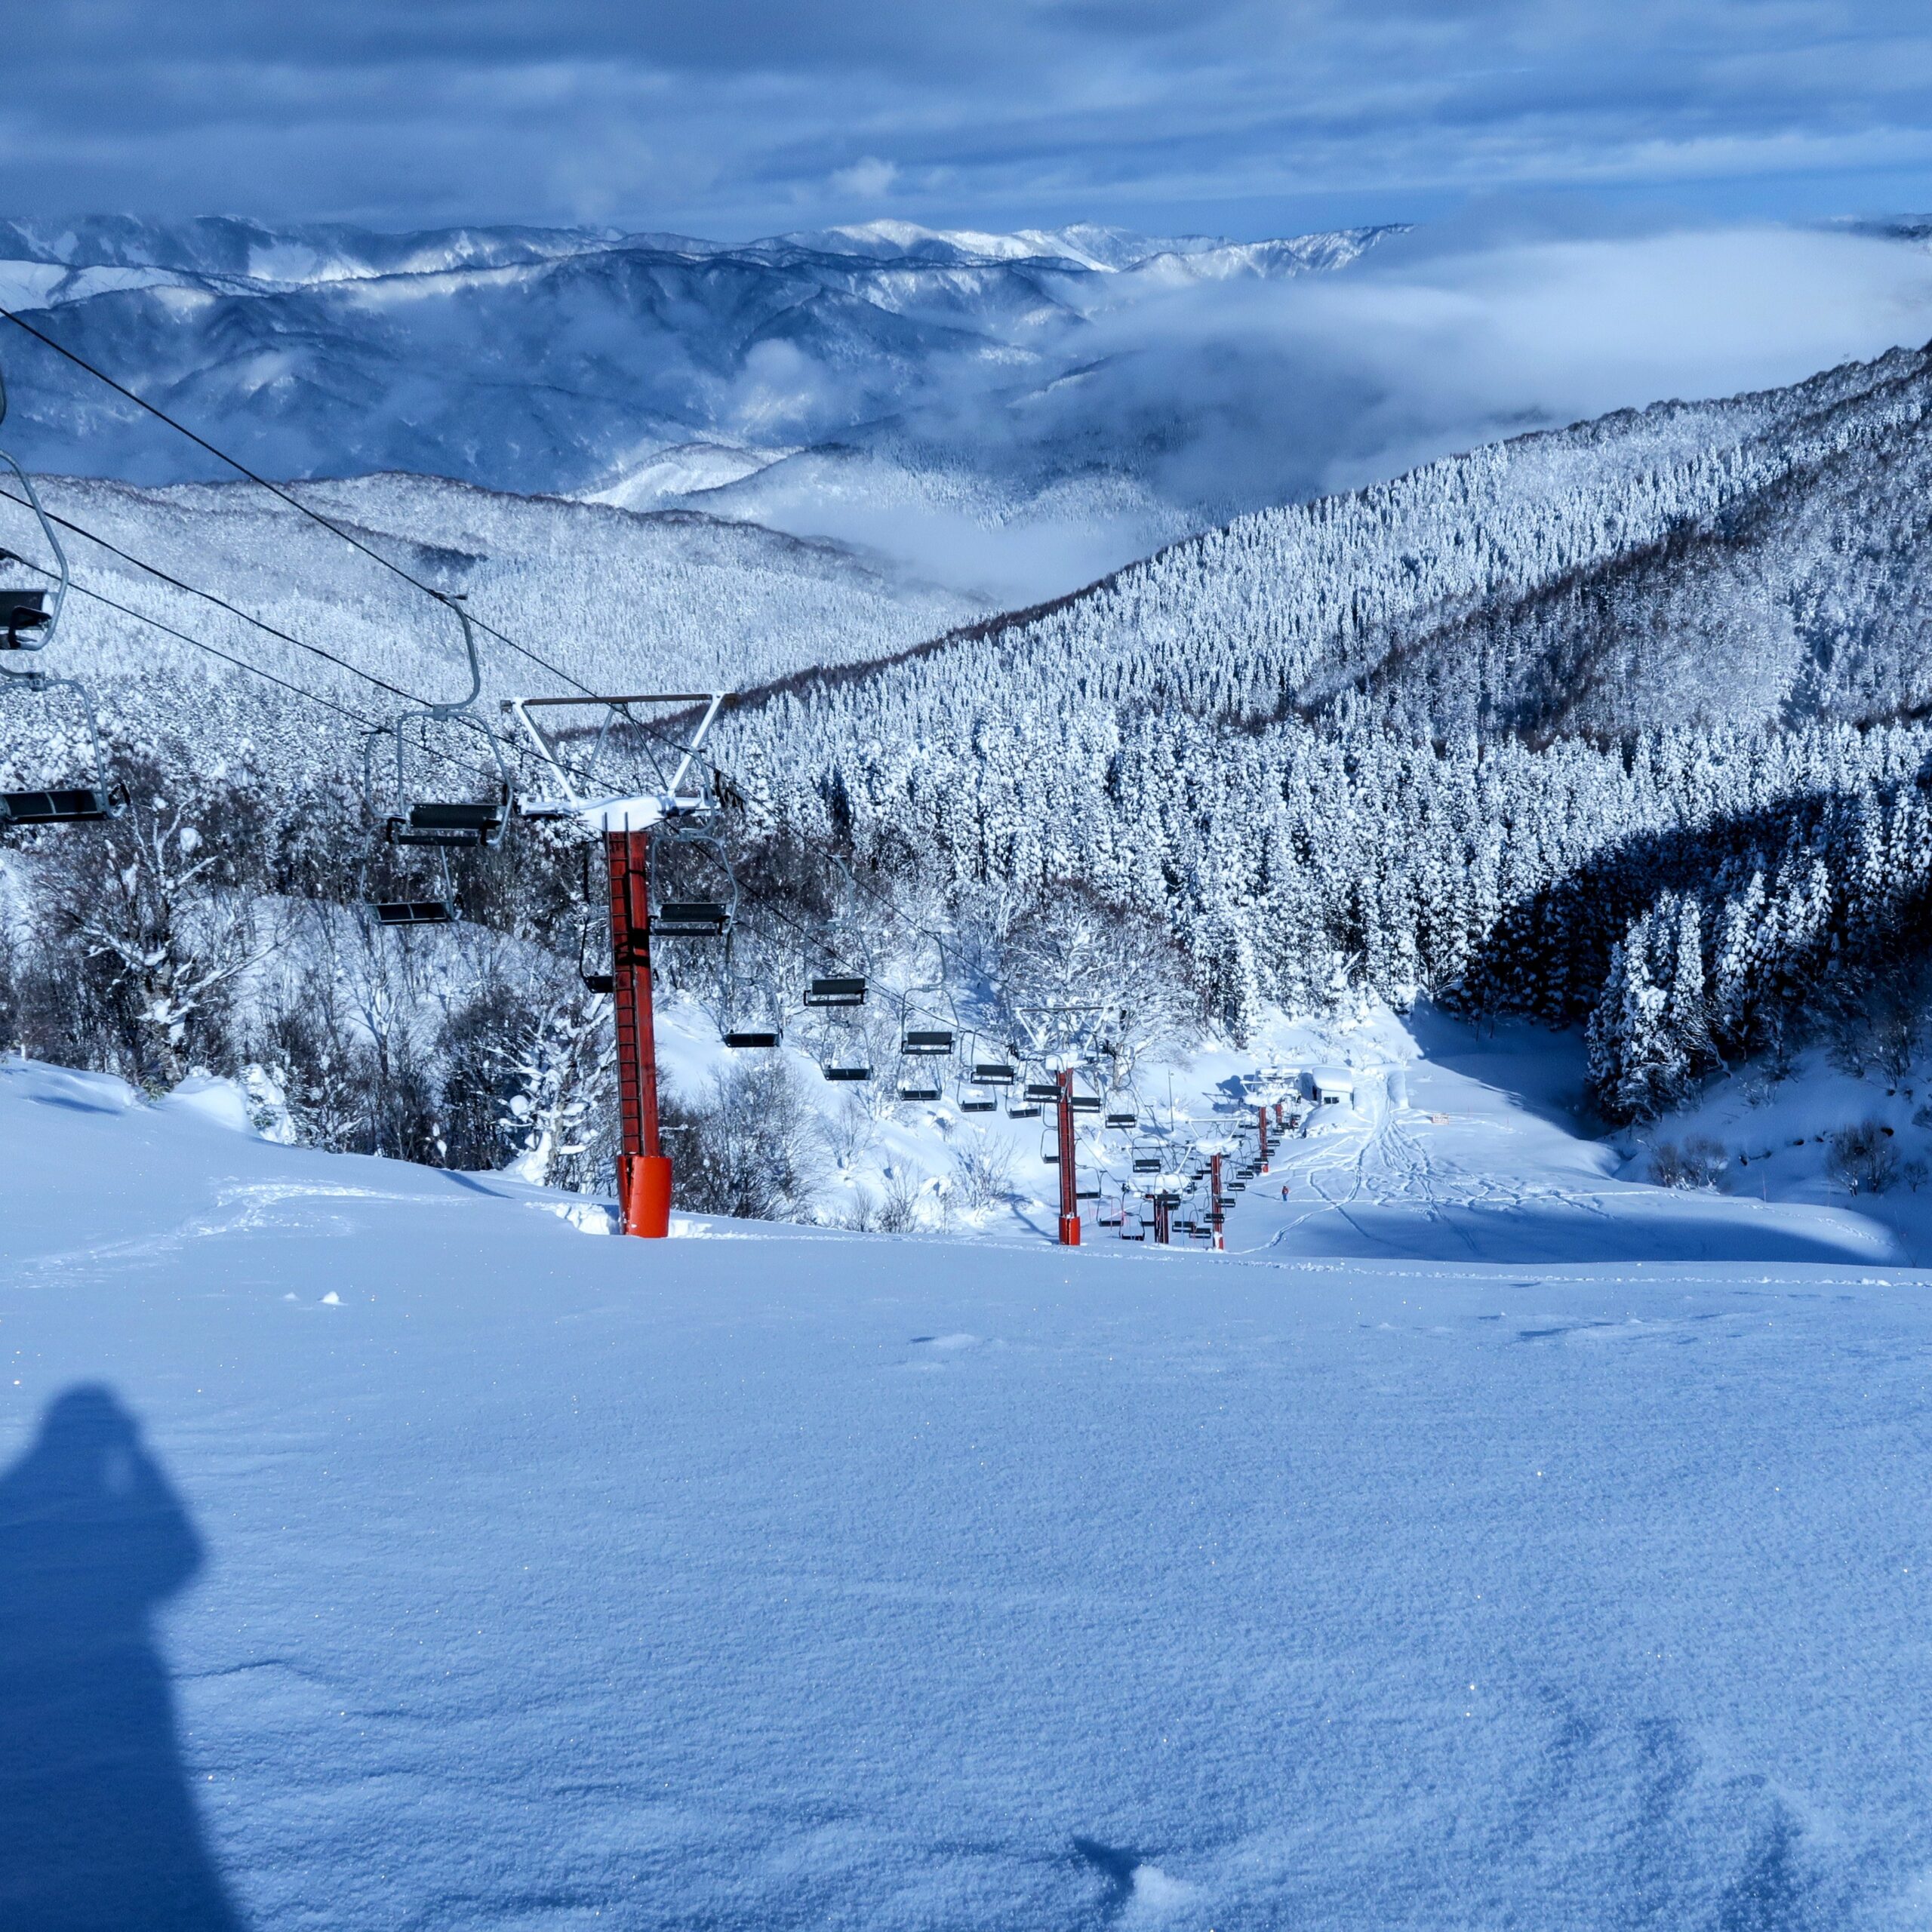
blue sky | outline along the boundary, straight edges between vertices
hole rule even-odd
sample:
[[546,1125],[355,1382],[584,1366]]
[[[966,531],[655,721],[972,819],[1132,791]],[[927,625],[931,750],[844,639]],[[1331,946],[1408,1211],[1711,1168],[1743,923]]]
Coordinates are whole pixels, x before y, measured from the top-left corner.
[[0,113],[0,212],[43,216],[105,210],[360,220],[389,228],[469,220],[592,223],[734,237],[878,217],[992,227],[1095,218],[1148,229],[1259,235],[1385,219],[1438,219],[1471,201],[1660,208],[1721,218],[1932,208],[1932,9],[1895,0],[60,0],[8,10],[8,80]]

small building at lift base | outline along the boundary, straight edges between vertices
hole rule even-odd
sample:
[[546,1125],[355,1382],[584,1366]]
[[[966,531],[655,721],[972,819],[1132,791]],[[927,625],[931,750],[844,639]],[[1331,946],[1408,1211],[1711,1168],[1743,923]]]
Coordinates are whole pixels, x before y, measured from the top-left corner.
[[1313,1102],[1318,1106],[1352,1105],[1355,1090],[1353,1074],[1345,1069],[1333,1068],[1311,1069],[1307,1078]]

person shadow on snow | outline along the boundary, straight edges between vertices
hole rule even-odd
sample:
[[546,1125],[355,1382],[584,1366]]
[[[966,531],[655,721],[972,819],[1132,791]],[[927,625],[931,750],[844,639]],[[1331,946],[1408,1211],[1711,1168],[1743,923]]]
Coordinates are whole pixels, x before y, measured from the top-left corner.
[[203,1549],[180,1500],[140,1441],[137,1423],[107,1388],[80,1385],[60,1395],[45,1411],[36,1439],[0,1481],[0,1926],[53,1932],[239,1932],[242,1924],[208,1847],[183,1763],[168,1675],[151,1625],[154,1615],[199,1569]]

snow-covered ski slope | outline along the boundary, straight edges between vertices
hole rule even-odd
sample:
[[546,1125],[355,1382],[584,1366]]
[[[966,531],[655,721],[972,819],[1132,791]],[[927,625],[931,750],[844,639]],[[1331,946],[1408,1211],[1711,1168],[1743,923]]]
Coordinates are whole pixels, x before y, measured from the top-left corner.
[[715,1224],[660,1245],[588,1236],[548,1197],[501,1181],[273,1146],[220,1124],[217,1094],[149,1108],[111,1081],[11,1063],[0,1075],[0,1334],[6,1345],[0,1567],[0,1920],[20,1925],[824,1927],[1908,1927],[1932,1906],[1924,1458],[1932,1327],[1922,1276],[1854,1258],[1561,1266],[1017,1247]]

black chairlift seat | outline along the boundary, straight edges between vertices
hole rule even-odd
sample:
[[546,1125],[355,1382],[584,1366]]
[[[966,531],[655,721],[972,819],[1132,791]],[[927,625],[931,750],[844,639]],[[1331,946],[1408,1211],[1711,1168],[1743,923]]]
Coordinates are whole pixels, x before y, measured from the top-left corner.
[[1076,1180],[1075,1198],[1080,1200],[1095,1200],[1101,1198],[1101,1189],[1097,1180],[1091,1183]]
[[719,938],[724,936],[730,922],[728,907],[717,902],[665,902],[651,915],[651,932],[658,937]]
[[1134,1155],[1132,1162],[1132,1171],[1137,1174],[1158,1174],[1162,1171],[1162,1161],[1158,1155]]
[[1007,1109],[1008,1117],[1015,1119],[1030,1119],[1040,1118],[1041,1109],[1036,1104],[1023,1100],[1017,1103],[1009,1102]]
[[734,1029],[725,1032],[722,1037],[724,1046],[733,1050],[767,1049],[777,1048],[780,1043],[780,1033],[774,1029]]
[[936,1102],[943,1098],[943,1090],[937,1081],[918,1076],[903,1077],[898,1088],[899,1097],[903,1100],[915,1102]]
[[1103,1103],[1100,1097],[1094,1094],[1085,1094],[1075,1091],[1070,1097],[1071,1111],[1082,1113],[1097,1113],[1102,1111]]
[[960,1111],[963,1113],[977,1114],[997,1112],[998,1103],[990,1094],[982,1096],[962,1095],[959,1102]]
[[375,901],[373,908],[377,923],[386,927],[406,927],[448,924],[456,921],[457,915],[454,907],[445,900]]
[[900,1051],[906,1057],[947,1057],[953,1052],[955,1035],[950,1029],[908,1029],[903,1037]]
[[0,824],[43,825],[97,822],[111,819],[118,815],[115,801],[109,792],[97,787],[0,792]]
[[824,1079],[834,1083],[853,1083],[869,1081],[872,1078],[872,1070],[869,1066],[841,1065],[826,1065],[823,1069]]
[[0,589],[0,626],[5,628],[0,636],[0,649],[20,650],[33,648],[23,642],[21,633],[44,626],[49,620],[46,609],[47,592],[43,589]]
[[586,971],[580,975],[586,990],[594,994],[610,995],[614,992],[615,976],[610,973]]
[[1059,1097],[1059,1088],[1057,1082],[1029,1081],[1025,1083],[1023,1091],[1025,1097],[1028,1101],[1044,1103],[1057,1102]]
[[1243,1179],[1237,1178],[1229,1184],[1227,1191],[1232,1193],[1240,1193],[1246,1191],[1247,1183]]
[[866,999],[866,981],[862,976],[836,977],[815,977],[808,983],[802,1002],[808,1008],[851,1008],[862,1005]]
[[1106,1112],[1103,1124],[1109,1128],[1124,1128],[1137,1126],[1137,1112],[1129,1109],[1117,1109]]
[[501,800],[475,801],[434,801],[412,804],[406,818],[392,817],[386,822],[386,835],[390,843],[401,846],[473,847],[491,844],[503,827],[506,806]]
[[976,1084],[988,1086],[1010,1086],[1015,1083],[1015,1070],[1011,1064],[1004,1063],[975,1061],[972,1067],[972,1078]]

